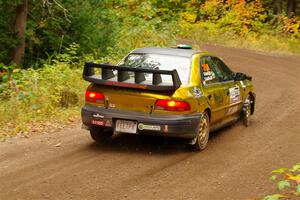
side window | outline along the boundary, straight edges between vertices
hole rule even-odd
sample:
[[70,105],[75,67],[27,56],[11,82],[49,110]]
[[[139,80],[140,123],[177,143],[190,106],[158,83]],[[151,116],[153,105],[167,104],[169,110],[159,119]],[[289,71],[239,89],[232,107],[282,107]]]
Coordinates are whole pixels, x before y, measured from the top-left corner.
[[234,73],[225,65],[223,61],[218,58],[214,57],[211,58],[211,59],[215,68],[216,68],[216,71],[218,71],[217,75],[221,81],[226,81],[231,80],[233,79],[233,75]]
[[204,56],[206,57],[202,57],[200,62],[201,70],[201,76],[204,84],[209,84],[219,82],[219,80],[213,65],[209,56]]

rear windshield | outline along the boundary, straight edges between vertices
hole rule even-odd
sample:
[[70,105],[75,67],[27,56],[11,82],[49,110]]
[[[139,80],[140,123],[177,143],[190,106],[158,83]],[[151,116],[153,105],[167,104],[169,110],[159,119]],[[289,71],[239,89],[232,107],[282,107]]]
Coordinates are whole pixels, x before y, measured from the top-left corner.
[[[138,67],[152,69],[168,70],[172,70],[176,69],[183,85],[187,85],[189,82],[190,71],[191,59],[187,57],[169,55],[155,54],[130,54],[122,60],[118,65],[119,66],[124,66],[137,68]],[[172,82],[172,77],[167,75],[162,75],[163,82]],[[146,80],[152,80],[152,75],[150,74],[146,74]]]

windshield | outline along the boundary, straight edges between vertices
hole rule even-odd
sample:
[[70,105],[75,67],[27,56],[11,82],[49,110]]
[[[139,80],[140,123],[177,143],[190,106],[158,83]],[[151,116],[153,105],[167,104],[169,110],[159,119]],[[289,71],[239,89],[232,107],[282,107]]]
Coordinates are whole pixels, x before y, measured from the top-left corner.
[[[187,85],[189,82],[190,68],[191,62],[190,58],[186,57],[169,55],[155,54],[130,54],[117,65],[119,66],[124,66],[138,68],[138,67],[152,69],[168,70],[172,70],[176,69],[183,85]],[[162,75],[163,82],[172,82],[172,77],[167,75]],[[146,80],[152,80],[152,75],[150,74],[146,74]]]

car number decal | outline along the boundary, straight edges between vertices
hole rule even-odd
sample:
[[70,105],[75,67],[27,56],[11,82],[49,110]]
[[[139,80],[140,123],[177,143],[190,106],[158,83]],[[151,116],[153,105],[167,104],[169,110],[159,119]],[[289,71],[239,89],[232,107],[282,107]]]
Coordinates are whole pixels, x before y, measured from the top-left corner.
[[230,104],[234,104],[240,102],[240,88],[237,86],[236,86],[232,88],[229,88],[229,98],[230,98],[229,100]]

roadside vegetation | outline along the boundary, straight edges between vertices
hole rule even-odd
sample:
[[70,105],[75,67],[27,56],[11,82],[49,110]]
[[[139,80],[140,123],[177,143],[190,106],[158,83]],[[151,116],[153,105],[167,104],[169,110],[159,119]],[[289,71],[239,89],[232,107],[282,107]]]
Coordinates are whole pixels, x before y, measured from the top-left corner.
[[272,175],[269,178],[272,182],[276,184],[276,188],[278,191],[278,193],[270,195],[265,196],[262,200],[268,200],[293,199],[299,199],[300,197],[300,162],[298,162],[290,168],[283,168],[277,169],[272,171]]
[[189,40],[197,44],[218,44],[242,48],[247,48],[261,51],[300,55],[300,4],[294,0],[278,1],[268,0],[264,1],[258,0],[249,1],[241,0],[172,0],[168,1],[152,0],[120,0],[108,1],[88,0],[84,1],[58,0],[16,0],[8,1],[0,0],[0,65],[0,139],[20,134],[25,135],[31,132],[40,132],[46,129],[51,129],[78,118],[81,106],[84,100],[84,92],[87,85],[81,78],[82,68],[85,61],[109,62],[115,63],[134,48],[146,46],[171,46],[183,39]]

